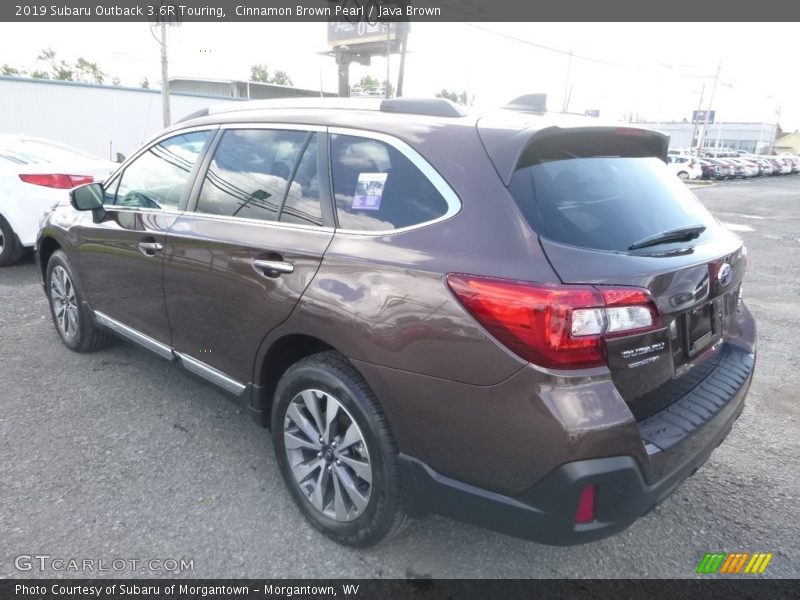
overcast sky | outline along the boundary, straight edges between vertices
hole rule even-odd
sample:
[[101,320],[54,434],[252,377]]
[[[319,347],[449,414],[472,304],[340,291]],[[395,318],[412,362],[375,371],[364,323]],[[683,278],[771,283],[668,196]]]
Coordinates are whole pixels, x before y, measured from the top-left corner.
[[[800,129],[800,78],[795,74],[798,55],[796,23],[679,24],[511,23],[414,23],[410,33],[404,95],[430,96],[443,88],[474,94],[476,107],[500,106],[521,93],[546,92],[550,110],[561,109],[568,94],[570,112],[599,109],[604,118],[621,118],[630,112],[654,121],[689,119],[699,103],[701,90],[705,82],[704,108],[708,107],[715,70],[721,61],[720,82],[713,102],[718,121],[775,122],[777,109],[781,110],[780,124],[786,130]],[[170,30],[170,76],[247,79],[251,64],[260,63],[289,72],[296,86],[333,91],[337,89],[335,62],[316,53],[327,49],[325,23],[187,23]],[[146,76],[154,85],[160,78],[159,48],[147,24],[67,24],[1,23],[0,28],[0,62],[29,69],[36,66],[35,57],[43,47],[51,47],[59,57],[73,62],[79,55],[97,63],[111,76],[119,76],[124,85],[136,85]],[[386,59],[375,59],[370,67],[352,66],[351,84],[367,73],[383,81],[386,73]],[[396,81],[398,56],[390,61],[392,81]],[[570,68],[569,51],[574,53]]]

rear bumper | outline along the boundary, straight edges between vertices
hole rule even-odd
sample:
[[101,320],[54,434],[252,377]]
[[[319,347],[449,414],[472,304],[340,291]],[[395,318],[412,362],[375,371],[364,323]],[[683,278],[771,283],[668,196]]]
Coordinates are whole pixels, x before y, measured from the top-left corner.
[[[726,436],[743,409],[753,372],[755,356],[744,348],[732,347],[727,350],[736,368],[715,369],[716,376],[725,378],[719,385],[728,392],[714,403],[708,398],[709,414],[692,425],[684,422],[679,440],[673,436],[663,450],[647,441],[652,468],[649,473],[644,473],[638,462],[631,456],[615,456],[574,461],[558,467],[522,494],[509,496],[486,490],[442,475],[414,457],[400,455],[401,471],[410,509],[418,513],[437,513],[514,536],[552,545],[573,545],[606,537],[623,530],[666,498],[702,465]],[[580,497],[586,485],[596,485],[596,521],[576,525],[574,519]],[[691,402],[692,393],[707,395],[699,386],[679,402]],[[643,438],[648,438],[642,422]]]

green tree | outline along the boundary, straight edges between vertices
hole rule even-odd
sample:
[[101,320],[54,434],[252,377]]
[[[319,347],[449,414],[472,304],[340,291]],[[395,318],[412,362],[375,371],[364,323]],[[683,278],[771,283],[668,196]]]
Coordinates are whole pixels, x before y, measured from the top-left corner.
[[96,63],[91,62],[82,57],[79,57],[76,62],[74,68],[76,80],[92,83],[103,84],[107,74],[103,72]]
[[7,64],[3,64],[0,68],[0,74],[4,76],[9,76],[18,77],[22,76],[27,73],[23,70],[18,69]]
[[465,106],[471,106],[474,102],[474,95],[470,96],[465,90],[459,93],[449,91],[443,88],[440,93],[434,94],[438,98],[443,98],[448,99],[458,104]]
[[[7,76],[29,76],[33,78],[69,81],[77,81],[101,84],[105,82],[108,76],[97,64],[80,56],[73,65],[58,57],[52,48],[44,48],[36,58],[37,67],[29,72],[21,68],[17,68],[7,64],[0,65],[0,74]],[[120,85],[119,77],[113,77],[110,82],[116,86]]]
[[277,85],[292,86],[293,83],[291,78],[286,71],[278,70],[273,73],[275,74],[270,75],[267,65],[262,64],[251,65],[251,70],[250,81],[255,82],[273,84]]
[[150,85],[148,77],[145,76],[141,82],[140,83],[140,87],[142,88],[149,89]]
[[269,78],[269,73],[266,65],[258,64],[251,66],[251,70],[250,81],[256,82],[267,83]]
[[45,48],[37,57],[36,61],[43,63],[48,63],[50,67],[50,74],[47,78],[65,81],[74,81],[75,77],[74,70],[66,61],[58,59],[55,52],[50,48]]
[[291,77],[284,71],[278,69],[273,75],[269,83],[286,86],[292,86],[293,84]]

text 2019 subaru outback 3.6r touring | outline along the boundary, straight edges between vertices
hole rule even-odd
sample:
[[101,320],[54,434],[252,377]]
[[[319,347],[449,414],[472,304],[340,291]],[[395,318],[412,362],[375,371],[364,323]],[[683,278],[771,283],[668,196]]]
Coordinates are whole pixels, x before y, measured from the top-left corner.
[[369,545],[398,530],[408,515],[435,512],[553,545],[586,542],[621,531],[667,496],[708,458],[741,413],[755,362],[755,325],[740,296],[747,256],[741,240],[718,223],[666,166],[668,138],[657,132],[562,115],[502,109],[477,119],[447,102],[396,99],[370,110],[334,105],[304,108],[259,102],[205,112],[165,131],[137,153],[103,184],[79,188],[48,216],[39,235],[37,255],[57,331],[69,349],[98,350],[113,334],[129,339],[221,387],[270,428],[281,472],[297,505],[314,526],[345,545]]

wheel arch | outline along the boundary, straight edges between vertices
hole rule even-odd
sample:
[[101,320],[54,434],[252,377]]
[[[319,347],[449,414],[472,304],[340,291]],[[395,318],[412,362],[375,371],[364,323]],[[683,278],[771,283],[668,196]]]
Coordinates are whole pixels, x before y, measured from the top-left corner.
[[265,340],[258,353],[254,372],[253,403],[260,416],[258,420],[262,426],[270,428],[270,416],[275,389],[279,380],[289,367],[306,357],[325,351],[336,351],[343,355],[334,345],[316,336],[302,333],[285,333],[271,340]]
[[39,256],[39,264],[41,271],[42,281],[44,282],[46,278],[47,268],[50,258],[54,252],[62,248],[61,244],[52,237],[44,237],[41,241],[38,248]]

